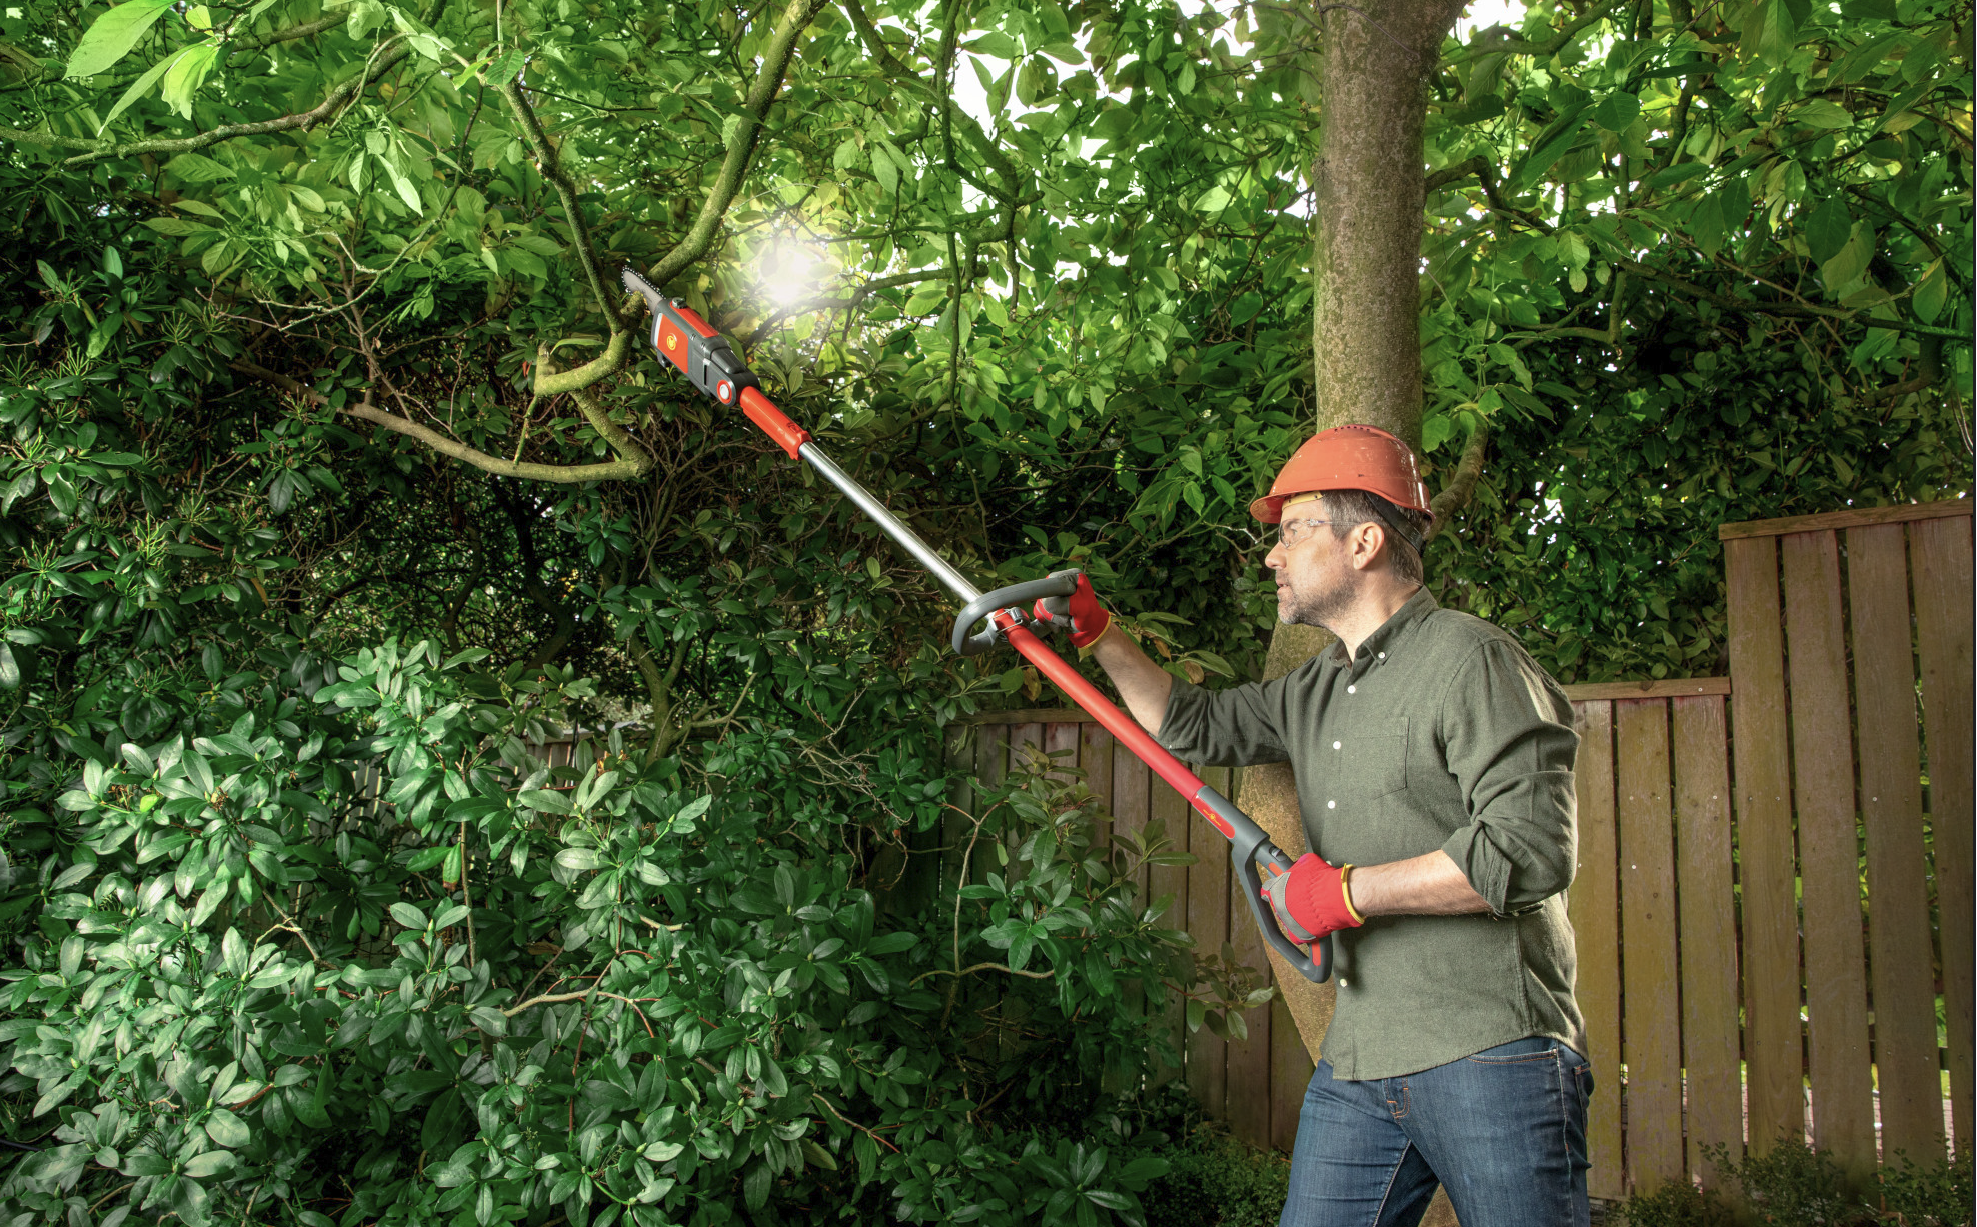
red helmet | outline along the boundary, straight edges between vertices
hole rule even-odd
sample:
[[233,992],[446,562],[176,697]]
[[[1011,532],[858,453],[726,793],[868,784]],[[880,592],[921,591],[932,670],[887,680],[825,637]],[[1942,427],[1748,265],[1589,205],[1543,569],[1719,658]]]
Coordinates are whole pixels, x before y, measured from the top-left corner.
[[1280,471],[1268,494],[1249,505],[1253,517],[1268,524],[1280,522],[1284,501],[1298,495],[1329,490],[1360,490],[1375,494],[1398,506],[1429,513],[1430,505],[1413,450],[1397,437],[1368,425],[1345,425],[1320,432],[1304,443]]

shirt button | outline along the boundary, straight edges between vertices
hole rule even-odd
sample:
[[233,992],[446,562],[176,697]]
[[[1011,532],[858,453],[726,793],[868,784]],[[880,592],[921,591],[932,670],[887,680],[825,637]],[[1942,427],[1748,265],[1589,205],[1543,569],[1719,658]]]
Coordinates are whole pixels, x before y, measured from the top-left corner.
[[1332,748],[1336,751],[1341,749],[1341,741],[1334,741]]
[[1338,982],[1340,987],[1348,987],[1348,981],[1343,977],[1341,977]]
[[1378,653],[1378,658],[1383,661],[1386,657],[1386,653],[1382,651]]
[[1356,685],[1349,685],[1347,688],[1347,693],[1352,694],[1356,693]]
[[1336,809],[1336,800],[1329,800],[1327,803],[1327,809]]

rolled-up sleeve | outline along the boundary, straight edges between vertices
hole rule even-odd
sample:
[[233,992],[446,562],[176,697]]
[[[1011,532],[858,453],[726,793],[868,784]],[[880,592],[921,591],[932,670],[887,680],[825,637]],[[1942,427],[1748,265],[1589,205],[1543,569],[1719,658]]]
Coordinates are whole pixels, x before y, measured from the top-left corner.
[[1525,911],[1570,887],[1576,862],[1576,801],[1573,772],[1579,738],[1572,728],[1572,710],[1561,689],[1515,645],[1493,641],[1481,643],[1452,679],[1439,717],[1448,768],[1459,783],[1470,820],[1442,845],[1495,914],[1504,915]]
[[1267,683],[1253,683],[1211,692],[1176,678],[1157,738],[1166,749],[1186,761],[1200,765],[1237,766],[1286,761],[1290,756],[1285,744],[1287,684],[1295,673]]

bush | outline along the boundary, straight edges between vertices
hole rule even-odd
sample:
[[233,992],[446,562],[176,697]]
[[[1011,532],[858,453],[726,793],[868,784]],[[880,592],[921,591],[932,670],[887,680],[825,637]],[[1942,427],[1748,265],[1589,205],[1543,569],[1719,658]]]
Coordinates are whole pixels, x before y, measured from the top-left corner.
[[[0,1007],[0,1118],[22,1158],[0,1183],[0,1223],[152,1217],[330,1223],[714,1224],[775,1221],[1143,1222],[1139,1196],[1167,1167],[1130,1123],[1172,993],[1192,991],[1207,970],[1133,898],[1139,866],[1169,852],[1157,838],[1092,847],[1095,806],[1079,782],[1020,768],[981,801],[971,845],[996,850],[995,869],[924,915],[883,919],[844,837],[834,791],[805,785],[783,732],[737,730],[705,753],[703,774],[669,757],[650,764],[615,741],[580,746],[575,767],[547,768],[527,748],[588,685],[555,669],[476,672],[479,655],[388,643],[307,674],[311,692],[252,686],[215,705],[203,735],[102,745],[77,732],[62,747],[79,766],[48,809],[16,807],[5,840],[18,865],[1,911],[21,926]],[[892,801],[905,814],[942,782],[906,777]]]
[[[1767,1152],[1733,1163],[1725,1147],[1704,1148],[1706,1157],[1739,1192],[1751,1220],[1780,1227],[1864,1227],[1868,1224],[1888,1224],[1897,1227],[1971,1227],[1973,1189],[1970,1158],[1966,1155],[1922,1168],[1898,1152],[1900,1166],[1884,1165],[1879,1174],[1881,1204],[1864,1203],[1847,1192],[1842,1174],[1827,1152],[1811,1149],[1802,1138],[1787,1134]],[[1740,1218],[1716,1192],[1679,1180],[1628,1200],[1618,1208],[1618,1219],[1628,1227],[1729,1227]]]
[[1905,1153],[1897,1152],[1899,1167],[1885,1163],[1880,1174],[1884,1221],[1904,1227],[1970,1227],[1974,1192],[1972,1159],[1968,1152],[1926,1167],[1915,1164]]

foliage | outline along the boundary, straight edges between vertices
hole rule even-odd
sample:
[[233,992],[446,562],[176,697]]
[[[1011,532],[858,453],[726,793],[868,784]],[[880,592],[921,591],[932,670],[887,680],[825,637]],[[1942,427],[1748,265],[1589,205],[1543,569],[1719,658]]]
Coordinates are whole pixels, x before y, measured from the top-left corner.
[[[1179,935],[1133,901],[1135,874],[1160,845],[1090,849],[1091,805],[1078,785],[1020,773],[988,803],[981,828],[1008,866],[962,894],[987,902],[885,928],[871,893],[855,888],[827,793],[790,787],[786,735],[732,735],[689,777],[672,758],[644,765],[615,738],[552,770],[527,749],[588,686],[558,671],[477,673],[478,648],[442,661],[434,644],[387,644],[337,661],[330,682],[245,695],[201,736],[107,747],[74,735],[83,775],[50,812],[16,809],[9,845],[23,853],[6,910],[35,909],[6,1002],[15,1128],[54,1136],[10,1172],[4,1193],[16,1215],[55,1215],[69,1197],[197,1223],[280,1206],[304,1222],[412,1222],[461,1211],[464,1221],[721,1222],[760,1212],[780,1222],[895,1215],[909,1221],[1141,1222],[1140,1192],[1166,1168],[1157,1157],[1124,1154],[1114,1088],[1136,1088],[1154,1059],[1166,967],[1184,992],[1196,982]],[[969,976],[1010,972],[978,1026]],[[1146,1007],[1128,1003],[1124,980],[1142,984]],[[1013,1112],[986,1105],[1013,1089]]]
[[[737,338],[774,398],[964,570],[991,583],[1078,561],[1178,674],[1243,676],[1259,666],[1273,620],[1247,503],[1311,424],[1308,193],[1322,107],[1307,14],[1271,3],[1185,12],[1154,2],[794,5],[782,10],[596,0],[127,3],[8,7],[0,26],[0,778],[11,1051],[0,1116],[14,1145],[44,1145],[7,1177],[16,1214],[397,1217],[604,1216],[683,1217],[1128,1217],[1159,1167],[1139,1102],[1170,1002],[1225,1030],[1259,989],[1232,958],[1193,953],[1124,887],[1160,843],[1095,849],[1075,775],[1033,767],[983,799],[962,895],[913,907],[873,870],[944,827],[938,726],[977,705],[1041,702],[1033,672],[946,655],[944,597],[802,469],[656,366],[612,274],[632,262]],[[1967,490],[1971,265],[1968,8],[1938,1],[1534,3],[1516,24],[1446,41],[1430,99],[1422,444],[1436,486],[1478,426],[1494,441],[1476,499],[1432,548],[1444,599],[1512,626],[1561,679],[1715,672],[1722,643],[1714,523]],[[596,732],[581,768],[546,768],[528,747],[573,725]]]
[[[617,261],[637,262],[742,340],[778,398],[976,572],[1025,578],[1068,557],[1088,564],[1125,609],[1172,611],[1176,672],[1251,669],[1271,620],[1243,507],[1309,422],[1305,182],[1322,92],[1311,74],[1313,25],[1275,4],[1185,15],[1160,5],[802,6],[783,15],[565,0],[414,10],[368,3],[320,11],[299,1],[251,10],[147,8],[142,37],[82,44],[90,15],[34,5],[10,25],[15,147],[45,222],[71,227],[99,207],[156,263],[175,263],[236,338],[230,374],[282,393],[260,430],[304,436],[267,488],[272,506],[318,499],[317,471],[350,481],[380,444],[348,432],[378,424],[479,466],[566,484],[588,463],[610,480],[524,503],[574,530],[568,554],[569,618],[655,706],[707,706],[665,682],[676,640],[613,619],[602,593],[760,563],[730,552],[769,522],[804,545],[831,508],[757,440],[611,339],[639,327],[603,285]],[[1693,672],[1720,650],[1708,521],[1951,494],[1967,486],[1970,87],[1963,7],[1926,0],[1809,8],[1786,0],[1702,10],[1663,4],[1532,5],[1518,23],[1447,43],[1430,104],[1423,445],[1440,475],[1479,421],[1498,439],[1479,521],[1460,520],[1448,596],[1516,624],[1564,678]],[[841,575],[874,565],[892,593],[800,595],[886,623],[932,593],[886,549],[857,534],[829,542]],[[455,530],[437,542],[458,585],[495,549],[466,527],[496,508],[472,481],[448,475]],[[1549,526],[1565,507],[1608,510],[1584,536]],[[1539,613],[1536,577],[1564,572],[1570,588]],[[738,694],[748,665],[725,660],[714,688]],[[956,106],[956,77],[976,77],[987,101]],[[913,671],[974,683],[932,656]]]
[[1626,1227],[1727,1227],[1741,1220],[1737,1206],[1744,1208],[1753,1221],[1785,1227],[1885,1224],[1907,1227],[1967,1227],[1971,1220],[1971,1161],[1966,1155],[1920,1167],[1903,1153],[1898,1168],[1892,1158],[1880,1169],[1878,1198],[1871,1195],[1865,1204],[1846,1190],[1844,1178],[1827,1153],[1808,1146],[1803,1138],[1787,1134],[1766,1153],[1731,1162],[1725,1147],[1705,1148],[1712,1165],[1737,1193],[1736,1202],[1684,1180],[1672,1181],[1628,1199],[1616,1211]]
[[1289,1164],[1281,1155],[1254,1150],[1209,1127],[1195,1132],[1164,1153],[1171,1165],[1170,1173],[1156,1181],[1146,1195],[1149,1227],[1271,1227],[1279,1221],[1288,1191]]

